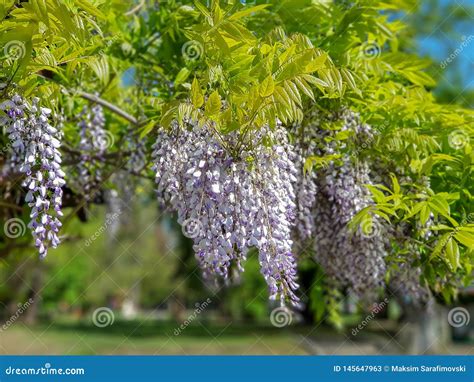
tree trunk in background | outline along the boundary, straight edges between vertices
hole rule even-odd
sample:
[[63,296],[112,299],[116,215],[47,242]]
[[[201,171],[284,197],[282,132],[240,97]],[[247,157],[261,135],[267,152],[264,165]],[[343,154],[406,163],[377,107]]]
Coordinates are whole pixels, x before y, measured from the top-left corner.
[[36,324],[38,320],[38,316],[41,300],[41,292],[43,285],[43,266],[40,261],[33,270],[31,279],[30,290],[27,297],[27,301],[31,299],[32,303],[28,305],[28,307],[24,313],[24,321],[29,325]]
[[179,323],[185,321],[186,317],[186,309],[185,305],[186,303],[184,299],[180,296],[177,294],[173,294],[173,296],[168,299],[168,308],[171,316],[173,320]]
[[[137,185],[128,173],[119,170],[114,176],[114,181],[117,185],[117,191],[107,193],[108,207],[108,213],[112,218],[112,223],[109,227],[109,239],[107,245],[111,254],[122,251],[119,241],[132,244],[123,244],[128,248],[126,253],[119,261],[125,272],[120,279],[126,287],[126,296],[121,296],[123,300],[121,307],[121,311],[125,319],[135,319],[140,311],[141,284],[140,280],[136,281],[135,275],[137,271],[141,266],[140,238],[142,233],[140,225],[132,222],[141,222],[140,210],[137,206],[136,189]],[[115,263],[116,259],[112,257],[111,264]]]
[[401,304],[404,313],[400,323],[400,329],[396,336],[396,340],[402,347],[402,352],[410,354],[431,354],[448,353],[448,347],[450,340],[450,336],[449,325],[446,318],[446,309],[433,301],[425,306],[415,306],[411,304]]

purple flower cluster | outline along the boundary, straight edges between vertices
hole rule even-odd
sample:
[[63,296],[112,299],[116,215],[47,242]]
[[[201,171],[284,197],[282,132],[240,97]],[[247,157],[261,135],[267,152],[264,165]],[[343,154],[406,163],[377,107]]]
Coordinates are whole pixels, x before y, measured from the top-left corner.
[[[379,287],[383,286],[385,272],[386,240],[384,236],[384,228],[378,219],[374,216],[372,226],[353,232],[347,225],[358,212],[372,203],[370,193],[364,185],[371,184],[370,170],[366,161],[361,161],[350,155],[349,143],[365,142],[371,139],[371,128],[361,123],[356,114],[347,110],[326,119],[315,112],[304,127],[304,139],[300,146],[313,155],[322,157],[339,153],[341,158],[332,160],[328,166],[316,172],[316,177],[306,178],[305,182],[299,181],[305,203],[305,211],[299,219],[304,225],[300,233],[302,238],[312,236],[316,259],[330,277],[359,296],[363,296]],[[351,142],[336,139],[336,133],[346,132],[350,138]],[[342,122],[342,126],[337,129],[332,126]],[[331,128],[323,128],[324,124],[330,124]],[[302,219],[308,213],[310,218]]]
[[59,151],[61,134],[57,129],[49,124],[51,109],[40,107],[38,98],[34,98],[31,105],[27,104],[20,96],[14,95],[11,100],[3,103],[1,108],[7,111],[6,126],[12,145],[12,162],[18,164],[18,170],[26,176],[22,185],[28,189],[25,200],[32,209],[30,214],[31,220],[28,226],[32,232],[40,257],[45,257],[50,247],[56,248],[59,243],[58,233],[61,226],[59,218],[63,215],[61,209],[65,173],[61,169],[61,155]]
[[[267,128],[245,142],[238,141],[241,137],[231,134],[224,137],[215,135],[209,125],[200,126],[196,123],[188,122],[184,128],[179,128],[176,123],[170,132],[161,131],[154,147],[154,157],[158,198],[161,204],[169,207],[178,214],[178,219],[185,235],[193,239],[196,257],[206,276],[220,276],[226,279],[243,271],[243,264],[250,248],[255,247],[259,250],[261,270],[269,287],[271,299],[280,298],[282,304],[289,300],[296,304],[298,299],[294,292],[296,288],[296,264],[292,251],[291,228],[294,223],[296,212],[294,186],[297,172],[294,163],[295,157],[294,150],[286,139],[286,133],[279,128],[274,132]],[[274,143],[269,146],[251,144],[264,138]],[[230,153],[229,147],[243,147],[238,153]]]
[[99,105],[95,105],[91,108],[85,106],[79,116],[79,132],[80,136],[79,149],[81,152],[80,160],[77,166],[78,175],[76,179],[76,187],[80,189],[86,200],[91,199],[100,186],[102,179],[102,170],[100,160],[106,149],[106,144],[105,119],[102,107]]
[[318,220],[317,228],[315,232],[314,241],[316,259],[330,276],[359,296],[364,296],[378,288],[383,286],[385,271],[386,241],[384,237],[384,227],[375,216],[371,227],[364,227],[354,232],[347,226],[355,214],[372,203],[364,184],[370,184],[369,172],[367,166],[363,164],[355,166],[348,157],[341,165],[333,164],[326,170],[319,183],[315,212]]
[[296,150],[298,154],[296,162],[297,166],[297,181],[295,182],[296,202],[297,209],[296,230],[297,239],[301,244],[311,239],[315,231],[315,219],[314,208],[316,201],[317,188],[316,181],[316,172],[312,171],[305,171],[304,168],[305,158],[309,154],[305,147],[297,146]]
[[144,139],[140,139],[139,137],[133,136],[126,136],[126,145],[127,149],[130,153],[129,159],[126,165],[127,170],[138,173],[145,168],[147,162],[145,142]]

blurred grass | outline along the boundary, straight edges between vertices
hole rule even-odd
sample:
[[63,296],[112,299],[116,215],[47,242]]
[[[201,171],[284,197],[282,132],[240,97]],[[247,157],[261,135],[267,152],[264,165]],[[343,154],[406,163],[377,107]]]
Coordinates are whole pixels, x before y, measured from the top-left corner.
[[100,328],[86,322],[57,322],[53,325],[44,325],[28,326],[19,322],[0,334],[0,354],[73,354],[77,355],[100,354],[238,354],[246,355],[265,354],[284,354],[299,355],[307,353],[301,345],[301,334],[308,333],[311,329],[276,328],[265,326],[249,326],[234,324],[209,324],[205,322],[194,323],[175,335],[174,331],[179,325],[171,321],[148,321],[115,321],[111,326]]

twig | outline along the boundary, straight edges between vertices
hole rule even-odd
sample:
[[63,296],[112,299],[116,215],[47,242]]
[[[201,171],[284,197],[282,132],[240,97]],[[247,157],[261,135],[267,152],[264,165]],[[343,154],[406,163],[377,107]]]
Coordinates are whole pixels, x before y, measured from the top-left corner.
[[115,105],[99,97],[92,94],[81,91],[77,91],[77,94],[81,97],[95,103],[99,104],[104,107],[108,108],[111,111],[125,119],[131,123],[138,126],[140,124],[136,118],[126,112]]
[[70,90],[66,88],[62,84],[55,80],[44,76],[39,73],[36,73],[37,76],[42,78],[48,81],[53,82],[64,89],[69,93],[75,94],[83,98],[107,108],[114,113],[120,116],[128,121],[133,125],[140,126],[144,124],[144,122],[140,122],[135,118],[117,106],[95,95],[79,90],[74,89]]
[[130,16],[139,11],[145,4],[145,0],[141,0],[141,2],[136,6],[130,10],[125,13],[125,16]]
[[17,205],[10,203],[2,201],[0,201],[0,206],[10,208],[21,212],[22,210],[23,212],[23,208]]

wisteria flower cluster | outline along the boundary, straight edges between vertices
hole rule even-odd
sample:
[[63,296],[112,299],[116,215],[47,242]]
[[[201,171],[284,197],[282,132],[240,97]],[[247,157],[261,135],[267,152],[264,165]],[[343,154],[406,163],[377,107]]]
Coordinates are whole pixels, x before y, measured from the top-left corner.
[[61,209],[65,174],[61,168],[61,154],[59,150],[61,136],[61,132],[50,124],[51,110],[39,106],[39,98],[33,98],[31,106],[22,97],[15,95],[12,99],[2,103],[1,109],[6,111],[6,117],[2,119],[2,124],[6,125],[6,130],[12,143],[12,163],[17,165],[19,172],[23,173],[25,177],[22,185],[28,189],[25,200],[32,209],[30,214],[31,220],[28,226],[32,232],[40,257],[46,257],[49,247],[56,248],[60,241],[58,235],[61,224],[59,218],[63,215]]
[[306,157],[309,155],[308,148],[301,145],[295,145],[295,150],[297,154],[297,159],[295,162],[297,165],[297,172],[295,186],[296,197],[297,215],[295,231],[296,233],[296,239],[300,245],[311,240],[315,231],[315,219],[314,208],[316,201],[317,188],[316,181],[316,171],[305,171],[304,165]]
[[144,140],[132,135],[126,136],[126,147],[130,154],[128,161],[126,165],[127,169],[135,173],[138,173],[145,168],[147,161],[146,148]]
[[79,162],[77,165],[78,176],[76,185],[82,192],[86,200],[93,198],[94,194],[99,187],[102,181],[102,170],[101,161],[106,149],[104,142],[106,142],[105,119],[102,106],[95,105],[91,108],[85,106],[79,115],[79,132],[80,136],[79,149],[81,153]]
[[201,126],[189,120],[183,129],[174,124],[171,131],[161,131],[154,147],[154,157],[158,198],[162,205],[169,207],[178,214],[178,222],[182,225],[184,234],[193,239],[196,257],[206,276],[220,276],[227,279],[243,271],[243,264],[250,248],[255,247],[259,250],[260,269],[269,287],[271,299],[279,298],[283,304],[288,300],[296,305],[298,299],[294,292],[298,286],[296,282],[296,265],[292,250],[291,229],[294,224],[296,212],[294,185],[297,173],[295,165],[296,154],[286,138],[286,132],[279,128],[275,131],[265,128],[253,138],[252,142],[259,142],[264,136],[275,143],[268,147],[261,145],[252,145],[250,141],[242,145],[243,149],[231,155],[227,147],[237,147],[237,136],[230,134],[219,140],[208,125]]
[[[371,227],[364,227],[355,232],[349,228],[348,224],[359,211],[373,203],[370,194],[365,185],[371,184],[370,169],[365,161],[360,161],[350,155],[345,142],[334,139],[336,132],[348,132],[354,142],[371,140],[371,128],[360,122],[357,115],[346,109],[342,114],[337,114],[326,120],[317,113],[313,113],[309,122],[305,127],[303,144],[307,152],[322,157],[342,152],[341,158],[331,161],[328,167],[317,171],[316,177],[299,183],[305,189],[299,192],[308,195],[315,195],[314,199],[307,196],[306,214],[310,212],[316,218],[304,220],[306,227],[300,235],[313,238],[316,259],[328,275],[359,296],[364,296],[369,291],[373,291],[378,287],[382,287],[386,270],[385,261],[387,243],[383,233],[384,227],[375,216]],[[323,129],[322,121],[332,123],[343,122],[339,130]]]

